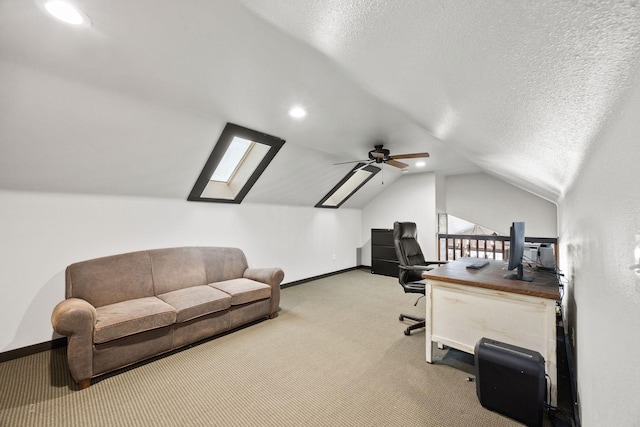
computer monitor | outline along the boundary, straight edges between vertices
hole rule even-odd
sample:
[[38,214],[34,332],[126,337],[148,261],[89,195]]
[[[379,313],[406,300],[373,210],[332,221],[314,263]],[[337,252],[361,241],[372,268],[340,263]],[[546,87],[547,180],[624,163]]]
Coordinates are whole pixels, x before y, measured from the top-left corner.
[[504,276],[504,278],[512,280],[517,280],[530,282],[534,280],[532,276],[524,276],[523,271],[523,266],[522,261],[524,253],[525,243],[525,226],[524,222],[513,222],[510,231],[510,250],[509,255],[508,270],[518,269],[516,273],[510,273]]

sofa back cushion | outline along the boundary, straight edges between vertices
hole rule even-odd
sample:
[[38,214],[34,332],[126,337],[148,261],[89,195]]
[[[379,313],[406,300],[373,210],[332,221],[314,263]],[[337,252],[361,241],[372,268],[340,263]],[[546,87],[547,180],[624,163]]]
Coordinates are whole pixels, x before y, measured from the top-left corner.
[[147,250],[111,256],[75,263],[68,266],[66,270],[66,298],[74,297],[84,299],[95,307],[99,307],[124,301],[138,298],[154,296],[150,257]]
[[189,287],[196,286],[207,285],[203,257],[200,248],[196,247],[182,247],[180,248],[157,249],[148,251],[151,258],[155,294],[158,295]]
[[204,261],[207,284],[233,279],[242,278],[245,270],[249,267],[243,251],[237,248],[217,247],[200,247]]

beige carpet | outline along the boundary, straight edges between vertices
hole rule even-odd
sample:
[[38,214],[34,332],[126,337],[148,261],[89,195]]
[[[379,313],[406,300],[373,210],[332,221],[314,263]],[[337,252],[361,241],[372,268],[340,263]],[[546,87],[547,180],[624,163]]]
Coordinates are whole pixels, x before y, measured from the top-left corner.
[[261,322],[218,338],[98,380],[89,389],[78,391],[67,371],[65,348],[45,352],[0,364],[0,426],[366,426],[516,426],[520,424],[483,408],[476,397],[475,384],[466,380],[473,372],[472,357],[452,350],[438,352],[438,364],[425,363],[425,335],[421,330],[408,337],[402,333],[406,325],[398,320],[399,312],[424,314],[424,298],[414,307],[415,296],[403,293],[396,279],[371,274],[364,270],[356,270],[282,290],[281,311],[278,318]]

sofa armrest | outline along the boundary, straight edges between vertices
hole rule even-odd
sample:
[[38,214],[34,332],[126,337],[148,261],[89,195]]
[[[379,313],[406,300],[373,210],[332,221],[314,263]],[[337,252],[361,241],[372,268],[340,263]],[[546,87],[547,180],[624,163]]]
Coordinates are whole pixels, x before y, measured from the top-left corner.
[[69,369],[74,380],[78,383],[82,384],[92,377],[93,333],[97,315],[96,309],[92,305],[86,301],[78,298],[69,298],[59,303],[54,309],[51,318],[53,329],[58,333],[68,337],[67,354]]
[[272,287],[271,300],[270,318],[275,318],[279,309],[280,295],[280,285],[284,277],[283,269],[275,267],[277,268],[248,268],[244,271],[243,276],[245,278],[255,280],[267,284]]

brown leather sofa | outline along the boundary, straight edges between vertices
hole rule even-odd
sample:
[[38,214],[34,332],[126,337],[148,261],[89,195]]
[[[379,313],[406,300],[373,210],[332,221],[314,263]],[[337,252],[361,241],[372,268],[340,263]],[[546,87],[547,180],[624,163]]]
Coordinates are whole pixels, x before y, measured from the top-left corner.
[[89,387],[92,378],[221,333],[260,319],[277,317],[280,297],[280,285],[285,275],[280,268],[249,268],[244,253],[238,248],[209,247],[183,247],[140,251],[95,259],[72,264],[66,268],[66,299],[57,305],[52,314],[52,324],[55,331],[68,337],[67,359],[71,375],[81,388]]

